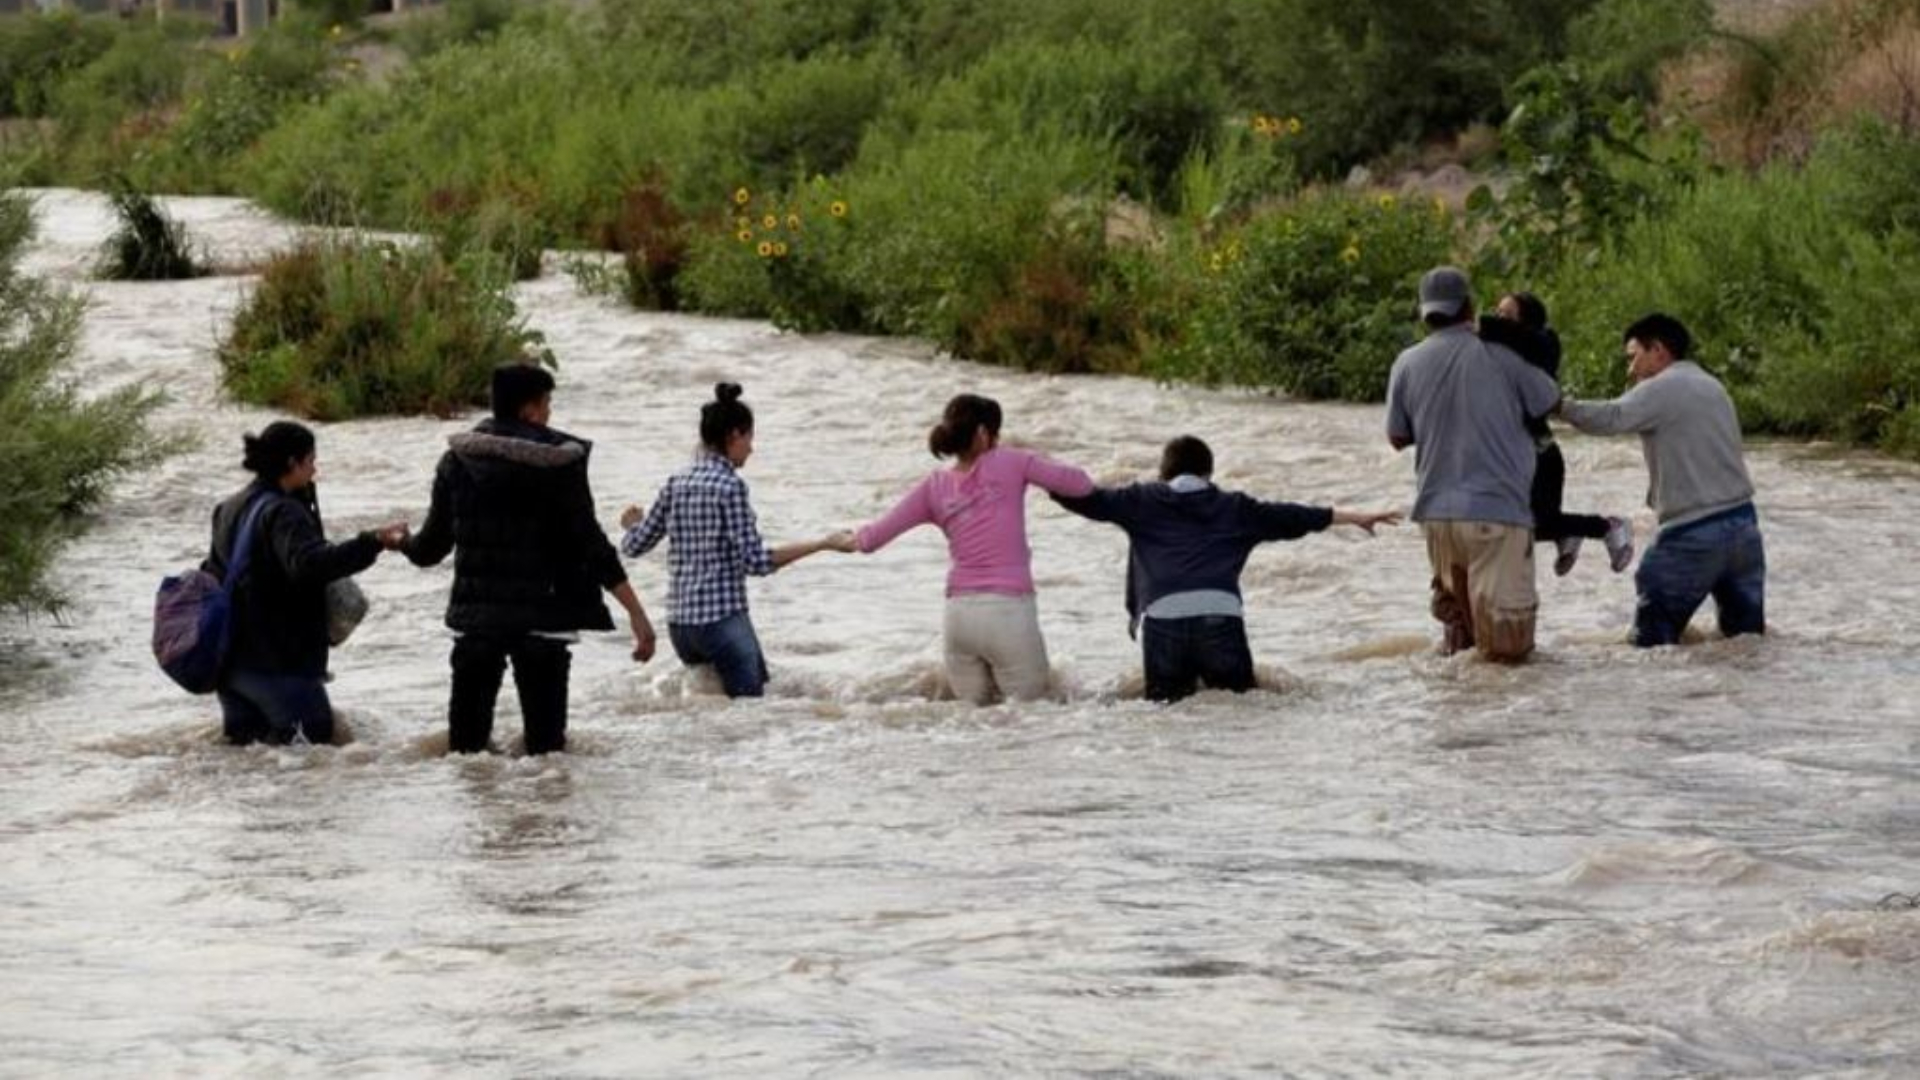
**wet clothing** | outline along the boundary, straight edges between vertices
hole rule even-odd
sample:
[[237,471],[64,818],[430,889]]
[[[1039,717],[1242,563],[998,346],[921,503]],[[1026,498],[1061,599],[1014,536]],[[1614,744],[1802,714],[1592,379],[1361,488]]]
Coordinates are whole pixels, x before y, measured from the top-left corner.
[[1142,622],[1141,637],[1145,675],[1145,697],[1153,702],[1175,702],[1192,695],[1201,687],[1239,693],[1255,688],[1256,677],[1243,619],[1229,616],[1199,616],[1168,619],[1149,617]]
[[760,535],[747,486],[728,458],[705,450],[692,465],[669,478],[642,521],[624,534],[619,550],[628,557],[638,557],[652,550],[663,538],[669,539],[669,625],[709,625],[749,610],[746,577],[770,575],[775,569],[772,550]]
[[1003,700],[1019,702],[1040,700],[1051,693],[1051,665],[1038,619],[1037,598],[1032,592],[1019,596],[989,592],[974,592],[947,597],[944,614],[945,665],[951,689],[957,699],[981,705]]
[[489,747],[499,691],[510,661],[522,713],[525,750],[531,756],[565,749],[568,710],[570,651],[566,642],[534,634],[508,634],[466,633],[456,639],[450,659],[453,674],[449,718],[449,751],[457,753],[483,752]]
[[1511,662],[1523,659],[1533,651],[1538,602],[1531,530],[1518,526],[1489,522],[1438,521],[1422,523],[1431,572],[1431,613],[1444,627],[1447,653],[1475,647],[1488,659]]
[[1755,491],[1744,463],[1740,426],[1734,405],[1720,382],[1692,361],[1676,361],[1658,375],[1644,380],[1618,399],[1604,402],[1565,402],[1562,417],[1582,431],[1600,435],[1639,433],[1649,473],[1648,505],[1655,511],[1662,529],[1710,517],[1750,502]]
[[317,508],[310,495],[289,495],[274,484],[257,481],[219,504],[213,512],[210,551],[202,569],[223,579],[237,540],[237,528],[255,497],[267,500],[255,522],[256,533],[246,572],[233,591],[232,636],[226,667],[269,675],[325,676],[329,651],[325,591],[328,584],[371,567],[382,550],[373,532],[364,532],[338,545],[325,540]]
[[1464,324],[1439,330],[1401,354],[1392,365],[1388,389],[1387,434],[1398,443],[1415,446],[1417,493],[1411,517],[1416,521],[1456,520],[1492,522],[1532,528],[1531,489],[1537,453],[1526,422],[1547,414],[1561,396],[1553,380],[1502,345],[1485,341]]
[[600,593],[626,583],[627,573],[598,521],[588,477],[589,443],[558,431],[514,421],[485,420],[470,432],[452,436],[436,471],[428,519],[402,549],[416,565],[431,566],[454,554],[454,580],[446,617],[447,626],[462,633],[510,634],[614,629]]
[[748,613],[741,611],[720,620],[703,624],[669,624],[669,637],[677,656],[687,665],[712,664],[728,698],[761,697],[770,676],[756,631]]
[[1765,551],[1755,511],[1749,503],[1733,510],[1662,530],[1641,561],[1635,575],[1638,597],[1633,630],[1633,644],[1648,647],[1678,643],[1691,617],[1709,595],[1716,601],[1718,627],[1725,637],[1765,633]]
[[450,749],[458,753],[485,750],[490,739],[498,694],[507,664],[513,667],[529,755],[565,749],[570,663],[567,635],[578,630],[609,630],[614,627],[600,594],[626,583],[627,574],[598,520],[587,473],[591,444],[559,431],[522,422],[487,419],[470,431],[452,437],[436,471],[429,516],[403,549],[415,564],[430,567],[454,555],[454,580],[445,622],[459,635],[451,652],[452,683],[449,706]]
[[1331,526],[1332,509],[1258,500],[1241,493],[1223,491],[1204,478],[1182,475],[1164,483],[1146,483],[1094,491],[1084,498],[1055,498],[1065,508],[1090,519],[1118,524],[1130,537],[1126,601],[1131,630],[1140,634],[1148,699],[1169,702],[1191,695],[1200,685],[1239,692],[1254,686],[1254,673],[1242,615],[1240,576],[1253,549],[1264,542],[1296,539]]
[[[1117,525],[1127,533],[1130,542],[1125,604],[1131,627],[1169,598],[1214,593],[1240,598],[1240,576],[1253,549],[1264,542],[1296,539],[1328,528],[1332,522],[1332,509],[1258,500],[1239,492],[1227,492],[1199,478],[1179,477],[1172,483],[1141,483],[1125,487],[1097,489],[1082,497],[1056,497],[1055,502],[1080,516]],[[1200,608],[1190,608],[1173,614],[1203,614]],[[1214,608],[1211,613],[1226,614],[1232,609]]]
[[1754,489],[1746,469],[1736,408],[1720,382],[1692,361],[1677,361],[1612,402],[1565,402],[1562,415],[1579,429],[1597,434],[1639,433],[1649,472],[1649,502],[1662,526],[1636,572],[1638,599],[1633,636],[1636,645],[1653,646],[1677,642],[1689,619],[1709,594],[1716,600],[1722,632],[1728,635],[1764,632],[1765,551],[1752,502]]
[[927,523],[937,525],[947,538],[950,557],[946,594],[990,593],[1017,596],[1034,592],[1024,501],[1028,486],[1038,486],[1055,495],[1083,496],[1094,490],[1091,478],[1082,470],[1025,450],[997,447],[979,456],[969,468],[938,469],[913,488],[887,515],[857,531],[856,543],[862,554],[877,551],[908,530]]
[[223,716],[223,733],[228,742],[239,746],[257,743],[285,745],[301,739],[318,746],[332,743],[334,735],[334,720],[324,678],[310,675],[265,673],[236,668],[225,673],[216,689]]

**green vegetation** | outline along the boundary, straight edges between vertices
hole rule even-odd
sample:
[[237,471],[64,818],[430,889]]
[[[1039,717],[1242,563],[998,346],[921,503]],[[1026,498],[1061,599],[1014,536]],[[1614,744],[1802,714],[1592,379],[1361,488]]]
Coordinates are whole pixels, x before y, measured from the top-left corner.
[[493,367],[525,356],[541,339],[516,317],[502,265],[493,260],[451,261],[432,245],[404,245],[349,236],[343,239],[312,240],[271,260],[218,351],[226,387],[239,399],[325,421],[375,414],[428,413],[442,415],[485,402]]
[[[148,189],[242,192],[306,221],[416,231],[434,237],[446,282],[480,282],[463,302],[493,312],[498,281],[539,272],[541,251],[558,246],[617,254],[590,277],[641,307],[768,317],[785,328],[921,335],[957,356],[1054,371],[1133,372],[1354,399],[1377,398],[1394,353],[1412,338],[1411,295],[1418,272],[1443,259],[1471,266],[1484,289],[1529,286],[1553,303],[1570,346],[1569,379],[1584,393],[1618,388],[1617,330],[1645,307],[1665,307],[1697,326],[1703,356],[1730,378],[1750,426],[1920,451],[1900,347],[1920,225],[1904,178],[1920,163],[1920,0],[1834,0],[1764,39],[1715,28],[1710,0],[1471,0],[1446,10],[1411,0],[756,0],[606,0],[590,8],[469,0],[392,36],[394,70],[373,81],[355,67],[379,33],[356,28],[357,7],[345,1],[329,22],[287,20],[262,39],[222,51],[143,27],[79,20],[56,56],[20,45],[48,23],[0,35],[0,85],[13,115],[53,119],[26,163],[36,180],[88,183],[116,171]],[[315,298],[306,329],[284,339],[250,326],[226,355],[236,390],[324,415],[454,405],[465,376],[420,393],[440,354],[389,308],[399,290],[324,286],[332,261],[361,266],[367,255],[311,254],[296,294]],[[1496,124],[1498,148],[1453,152],[1497,172],[1463,207],[1457,187],[1438,208],[1419,180],[1339,184],[1356,164],[1447,163],[1451,138]],[[459,315],[451,298],[428,323],[463,325],[462,341],[510,337],[511,316]]]
[[87,399],[64,374],[78,342],[82,304],[77,298],[57,293],[19,274],[18,263],[34,227],[30,202],[18,193],[0,192],[0,608],[19,612],[58,611],[62,598],[45,579],[54,554],[82,525],[114,477],[151,463],[168,445],[151,434],[146,423],[159,398],[138,386]]
[[105,245],[97,272],[100,277],[111,280],[176,280],[202,276],[206,271],[194,253],[184,228],[165,213],[150,196],[120,185],[111,196],[112,205],[120,225]]

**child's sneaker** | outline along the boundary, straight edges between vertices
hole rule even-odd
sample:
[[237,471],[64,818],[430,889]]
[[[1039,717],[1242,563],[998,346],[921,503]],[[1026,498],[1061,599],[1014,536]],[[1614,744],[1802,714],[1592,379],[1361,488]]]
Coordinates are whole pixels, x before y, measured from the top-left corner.
[[1627,519],[1619,517],[1609,517],[1604,543],[1607,549],[1612,570],[1617,573],[1624,571],[1632,562],[1635,551],[1632,525]]
[[1583,538],[1576,536],[1569,536],[1556,539],[1557,556],[1553,566],[1555,576],[1566,576],[1575,566]]

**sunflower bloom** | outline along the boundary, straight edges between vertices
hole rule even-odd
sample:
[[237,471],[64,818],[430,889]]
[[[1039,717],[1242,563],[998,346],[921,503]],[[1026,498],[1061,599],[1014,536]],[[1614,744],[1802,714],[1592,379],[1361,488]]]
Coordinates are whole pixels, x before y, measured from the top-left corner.
[[845,201],[836,200],[830,204],[829,209],[830,215],[836,218],[844,218],[848,212],[848,205]]
[[769,213],[764,216],[762,220],[762,226],[766,229],[773,229],[778,227],[779,221],[776,215]]
[[784,242],[774,242],[772,245],[772,253],[775,258],[785,258],[789,250],[788,245]]
[[735,204],[743,206],[751,200],[751,195],[749,189],[743,186],[737,189],[733,194],[733,200]]
[[788,229],[796,231],[801,228],[802,220],[798,214],[794,213],[789,213],[786,219],[786,225]]
[[757,246],[757,252],[760,257],[764,258],[768,258],[772,257],[774,250],[774,246],[772,242],[768,241],[761,241]]
[[1288,132],[1293,135],[1300,135],[1304,129],[1304,125],[1301,119],[1297,117],[1290,117],[1285,124]]
[[1340,254],[1341,259],[1350,265],[1357,263],[1361,257],[1361,253],[1357,246],[1349,245]]
[[749,229],[742,229],[736,232],[736,239],[742,243],[751,243],[753,239],[753,232]]
[[1377,202],[1380,209],[1384,211],[1393,211],[1398,203],[1394,195],[1388,194],[1383,194],[1378,198]]

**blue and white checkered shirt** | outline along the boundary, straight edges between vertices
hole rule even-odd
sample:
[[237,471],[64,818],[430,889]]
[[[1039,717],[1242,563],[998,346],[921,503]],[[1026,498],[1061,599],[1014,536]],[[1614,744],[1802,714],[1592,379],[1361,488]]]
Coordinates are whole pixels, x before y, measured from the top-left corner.
[[681,625],[705,625],[748,610],[745,576],[766,575],[775,571],[772,552],[759,533],[745,483],[727,459],[705,451],[692,465],[669,478],[642,522],[625,532],[620,551],[629,558],[646,554],[665,537],[669,537],[669,623]]

